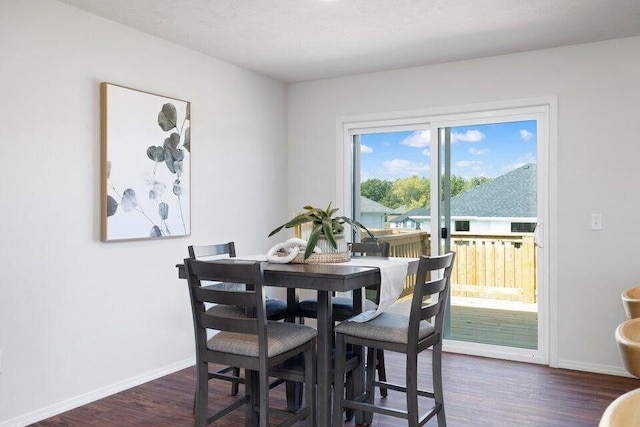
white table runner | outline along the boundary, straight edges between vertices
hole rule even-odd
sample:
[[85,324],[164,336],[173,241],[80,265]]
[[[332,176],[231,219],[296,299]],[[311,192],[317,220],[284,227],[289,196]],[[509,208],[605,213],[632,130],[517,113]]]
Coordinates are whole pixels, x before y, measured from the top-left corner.
[[379,305],[376,310],[367,310],[349,319],[350,321],[359,322],[365,322],[374,318],[383,312],[397,300],[401,293],[407,276],[408,266],[408,261],[401,258],[392,258],[386,259],[382,258],[362,257],[352,257],[350,261],[341,264],[355,265],[366,267],[375,267],[379,268],[381,277]]

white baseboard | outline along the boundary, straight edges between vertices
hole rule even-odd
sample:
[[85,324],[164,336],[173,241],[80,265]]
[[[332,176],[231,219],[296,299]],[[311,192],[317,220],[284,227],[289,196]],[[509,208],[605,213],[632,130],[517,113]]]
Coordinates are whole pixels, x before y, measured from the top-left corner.
[[47,407],[0,423],[0,427],[23,427],[100,399],[170,374],[194,365],[195,363],[195,358],[190,358],[135,377],[129,378],[125,380],[90,392],[56,404]]
[[604,365],[587,363],[572,360],[560,359],[558,362],[558,368],[567,369],[602,374],[634,378],[623,367],[619,366]]

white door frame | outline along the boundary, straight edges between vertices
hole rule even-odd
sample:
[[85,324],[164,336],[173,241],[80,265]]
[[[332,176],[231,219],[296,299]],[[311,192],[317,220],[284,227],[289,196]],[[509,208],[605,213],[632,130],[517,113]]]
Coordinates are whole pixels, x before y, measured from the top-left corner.
[[[557,265],[557,117],[557,95],[550,96],[435,108],[422,110],[400,111],[338,117],[336,123],[336,200],[345,213],[352,211],[352,197],[351,193],[353,154],[352,143],[354,134],[389,132],[405,130],[410,126],[419,126],[424,129],[426,123],[431,130],[431,141],[437,141],[437,128],[448,123],[458,123],[462,120],[469,121],[489,121],[493,117],[505,117],[523,115],[541,114],[538,123],[538,196],[538,203],[542,208],[542,215],[539,220],[542,225],[542,232],[537,233],[537,238],[542,240],[544,248],[539,253],[539,316],[545,328],[538,328],[540,348],[536,356],[515,349],[506,351],[504,347],[497,347],[483,344],[467,343],[461,346],[454,342],[445,341],[444,350],[493,357],[547,364],[558,368],[558,314]],[[437,151],[431,143],[431,170],[437,170],[439,162]],[[432,194],[432,199],[437,204],[438,198]],[[439,222],[432,221],[432,228]],[[433,185],[432,192],[438,190]]]

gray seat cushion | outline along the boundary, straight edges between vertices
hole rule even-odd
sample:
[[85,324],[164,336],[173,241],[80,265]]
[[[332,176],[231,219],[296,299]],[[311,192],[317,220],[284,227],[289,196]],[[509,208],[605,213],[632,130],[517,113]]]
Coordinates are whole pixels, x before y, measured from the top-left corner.
[[[265,295],[266,305],[266,312],[267,318],[271,318],[276,317],[281,318],[287,312],[287,302],[269,297]],[[246,285],[243,283],[221,282],[206,282],[209,283],[207,287],[215,289],[238,291],[242,291],[246,289]],[[213,314],[222,317],[238,317],[238,312],[243,310],[239,309],[227,308],[229,309],[217,309]],[[243,311],[241,315],[241,317],[244,317]]]
[[[298,324],[283,322],[269,321],[267,326],[268,340],[268,357],[272,357],[285,352],[305,343],[306,342],[315,338],[317,334],[316,330],[308,326]],[[217,334],[208,340],[207,345],[208,349],[222,352],[253,357],[258,357],[258,336],[256,335],[227,332],[222,331]]]
[[[355,314],[353,308],[353,299],[350,297],[333,297],[332,300],[333,310],[334,316],[341,318],[351,317]],[[317,312],[318,303],[317,299],[311,298],[301,301],[299,304],[299,309],[308,312]],[[377,306],[372,300],[364,299],[364,311],[373,310],[377,310]]]
[[217,304],[208,309],[206,313],[219,317],[231,318],[236,317],[245,317],[245,311],[242,307],[226,305],[222,304]]
[[[337,325],[335,329],[336,333],[341,333],[347,335],[370,340],[390,342],[404,344],[408,344],[408,336],[409,316],[401,314],[389,312],[384,312],[373,319],[362,323],[352,322],[347,320]],[[419,339],[423,339],[435,333],[435,327],[430,323],[424,320],[420,322],[419,331]]]
[[[207,310],[208,313],[220,317],[245,317],[244,309],[241,307],[218,304],[213,306]],[[287,310],[287,304],[285,301],[269,298],[265,302],[267,319],[276,316],[282,316]]]

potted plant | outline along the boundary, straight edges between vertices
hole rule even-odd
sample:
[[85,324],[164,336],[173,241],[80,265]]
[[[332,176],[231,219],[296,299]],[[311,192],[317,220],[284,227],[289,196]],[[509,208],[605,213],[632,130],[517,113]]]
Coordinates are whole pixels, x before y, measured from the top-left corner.
[[363,230],[375,241],[375,237],[364,225],[345,216],[333,216],[340,209],[336,208],[331,209],[331,202],[327,208],[325,210],[308,205],[303,208],[307,211],[298,215],[286,223],[273,230],[269,235],[269,238],[284,228],[291,228],[308,223],[312,223],[312,229],[310,233],[304,255],[304,260],[310,257],[320,238],[325,238],[333,249],[338,249],[337,239],[344,239],[344,224],[346,223],[352,226],[356,232]]

